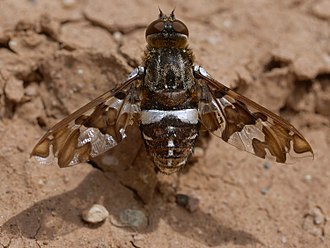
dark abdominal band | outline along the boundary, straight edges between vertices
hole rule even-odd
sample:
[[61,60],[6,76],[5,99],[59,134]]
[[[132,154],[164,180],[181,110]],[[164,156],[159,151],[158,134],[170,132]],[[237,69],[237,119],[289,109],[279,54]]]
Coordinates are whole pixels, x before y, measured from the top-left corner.
[[192,121],[196,123],[186,123],[183,117],[180,120],[180,116],[168,115],[163,118],[154,122],[150,121],[149,123],[140,125],[141,132],[147,148],[155,163],[160,169],[178,169],[184,165],[193,151],[196,139],[198,135],[199,125],[197,121]]

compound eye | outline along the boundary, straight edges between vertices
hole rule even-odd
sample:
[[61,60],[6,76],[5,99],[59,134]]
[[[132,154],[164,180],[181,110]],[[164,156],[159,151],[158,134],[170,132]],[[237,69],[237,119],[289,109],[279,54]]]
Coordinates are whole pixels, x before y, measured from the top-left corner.
[[156,20],[154,21],[147,27],[146,32],[146,36],[153,34],[159,33],[163,31],[164,27],[164,21],[160,20]]
[[175,32],[186,35],[187,36],[189,36],[189,32],[187,27],[182,21],[178,20],[174,20],[172,26],[173,24],[173,28]]

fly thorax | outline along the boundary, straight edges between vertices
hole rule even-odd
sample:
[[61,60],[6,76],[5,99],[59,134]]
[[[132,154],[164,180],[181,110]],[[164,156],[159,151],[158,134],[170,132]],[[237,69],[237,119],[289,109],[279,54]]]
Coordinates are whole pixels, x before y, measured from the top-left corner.
[[188,53],[183,49],[174,49],[165,48],[161,49],[153,49],[149,51],[148,58],[146,62],[146,72],[144,81],[144,85],[152,95],[152,97],[164,104],[174,106],[182,103],[191,96],[191,92],[193,91],[195,86],[192,69],[191,60]]

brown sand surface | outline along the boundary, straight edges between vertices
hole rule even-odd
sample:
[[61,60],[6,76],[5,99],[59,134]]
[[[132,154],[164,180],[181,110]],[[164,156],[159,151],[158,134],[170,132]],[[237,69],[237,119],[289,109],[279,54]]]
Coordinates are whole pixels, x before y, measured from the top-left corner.
[[[0,220],[0,247],[189,247],[330,247],[330,130],[330,5],[328,0],[309,1],[305,0],[176,1],[62,0],[0,0]],[[168,13],[176,6],[176,17],[185,22],[190,31],[190,46],[194,51],[197,63],[203,66],[216,79],[284,117],[296,126],[310,142],[315,152],[314,160],[303,160],[299,163],[284,165],[268,162],[236,149],[215,137],[203,139],[197,151],[198,159],[179,175],[156,175],[142,145],[138,130],[132,129],[123,143],[91,164],[87,163],[62,169],[54,165],[41,165],[29,157],[32,148],[48,128],[79,107],[123,81],[131,70],[140,63],[146,44],[144,34],[146,26],[158,16],[158,6]],[[81,213],[96,203],[103,205],[109,212],[109,216],[102,224],[88,224],[81,220]],[[193,199],[190,206],[184,208],[176,203],[174,196],[179,193]]]

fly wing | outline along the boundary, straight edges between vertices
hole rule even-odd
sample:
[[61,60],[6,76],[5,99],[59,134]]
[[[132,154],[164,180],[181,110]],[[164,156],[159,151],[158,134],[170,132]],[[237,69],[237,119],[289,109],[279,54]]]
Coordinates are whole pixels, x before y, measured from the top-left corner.
[[60,167],[67,167],[84,162],[104,152],[117,145],[122,139],[126,137],[125,130],[127,126],[135,123],[134,120],[140,116],[140,105],[136,95],[137,90],[130,87],[131,83],[137,79],[139,75],[136,75],[129,78],[126,82],[115,89],[107,92],[90,102],[55,125],[44,135],[33,149],[31,155],[35,157],[39,162],[45,164],[57,162]]
[[195,68],[195,74],[196,78],[201,79],[201,99],[199,105],[199,118],[204,127],[228,143],[240,149],[248,152],[262,158],[266,158],[281,163],[290,163],[300,158],[314,156],[313,150],[307,141],[297,129],[284,119],[249,99],[237,93],[223,85],[209,76],[206,71],[199,67],[199,71]]

